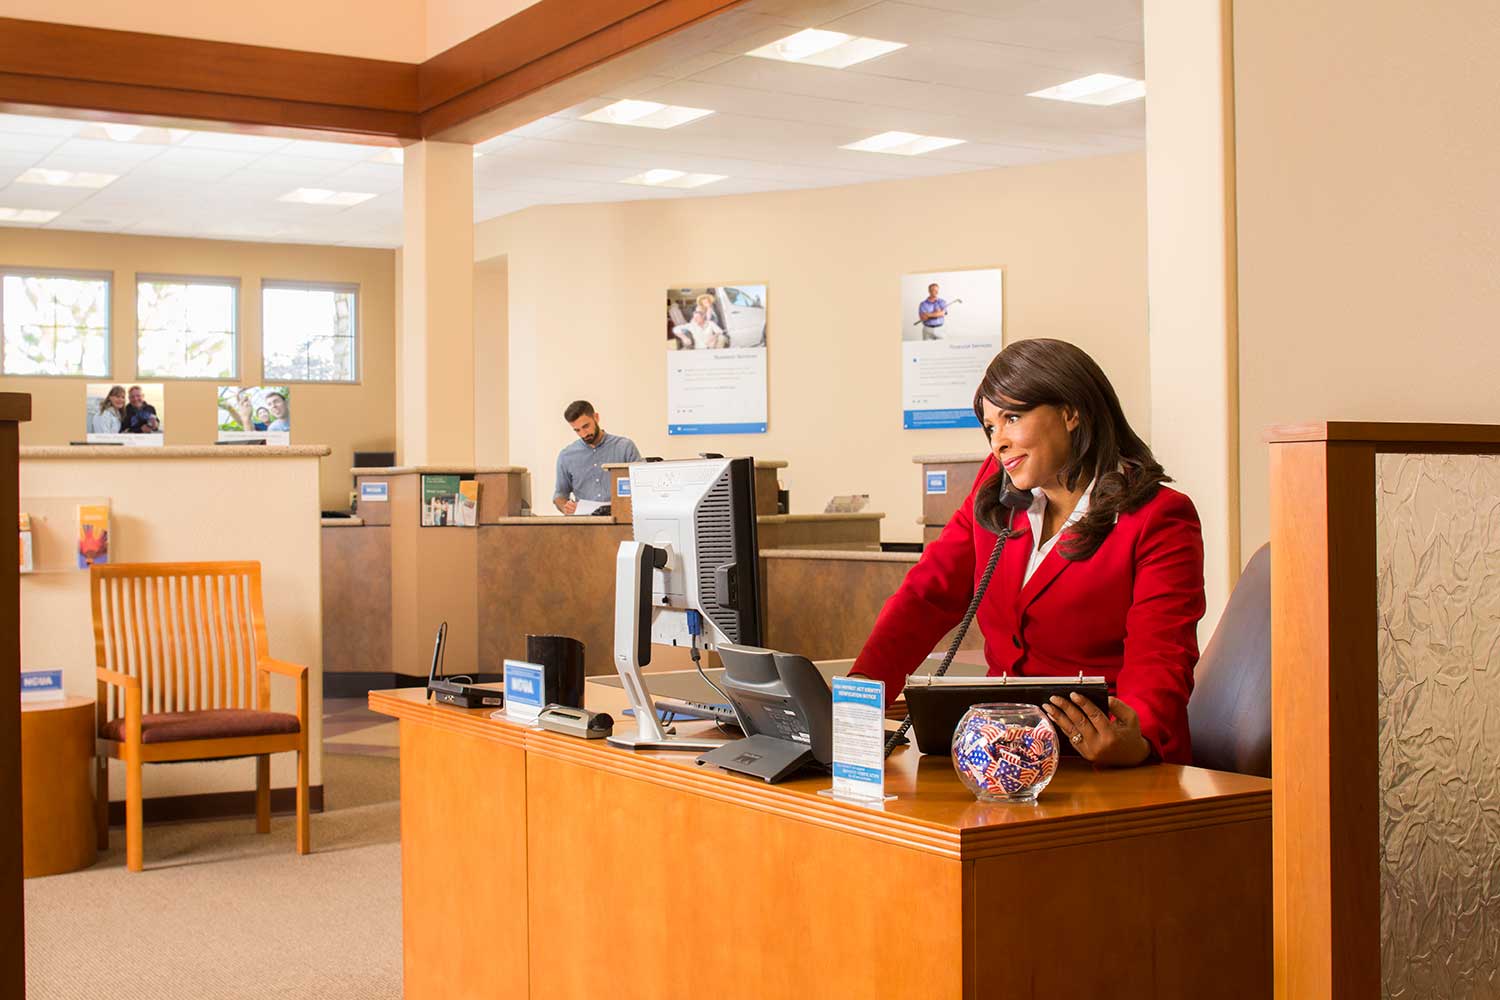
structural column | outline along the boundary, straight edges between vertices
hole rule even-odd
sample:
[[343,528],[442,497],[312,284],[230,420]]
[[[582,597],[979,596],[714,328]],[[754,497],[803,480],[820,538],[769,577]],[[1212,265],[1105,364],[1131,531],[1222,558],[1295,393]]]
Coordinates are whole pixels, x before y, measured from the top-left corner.
[[1147,131],[1148,298],[1152,420],[1151,443],[1155,454],[1196,506],[1203,525],[1208,612],[1200,634],[1210,636],[1242,566],[1239,538],[1238,376],[1232,63],[1230,0],[1183,4],[1174,0],[1146,0],[1144,9],[1148,114]]
[[398,338],[398,463],[405,466],[438,465],[473,466],[475,444],[473,184],[473,149],[470,145],[427,141],[407,147],[404,156],[404,191],[401,326]]

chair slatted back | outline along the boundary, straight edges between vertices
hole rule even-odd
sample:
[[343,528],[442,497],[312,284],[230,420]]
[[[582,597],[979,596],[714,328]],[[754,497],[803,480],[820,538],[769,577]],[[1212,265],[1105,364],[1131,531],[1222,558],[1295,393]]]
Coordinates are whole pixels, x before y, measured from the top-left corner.
[[[226,562],[107,564],[90,568],[91,603],[97,666],[141,679],[142,714],[224,708],[259,708],[255,665],[261,657],[269,657],[261,592],[261,570],[258,561]],[[124,690],[99,683],[99,723],[125,716]]]

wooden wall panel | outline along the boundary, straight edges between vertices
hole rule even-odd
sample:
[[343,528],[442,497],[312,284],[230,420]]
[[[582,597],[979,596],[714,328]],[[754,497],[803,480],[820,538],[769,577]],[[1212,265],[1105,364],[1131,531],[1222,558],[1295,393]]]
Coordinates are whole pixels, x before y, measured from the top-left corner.
[[323,673],[391,673],[392,668],[391,605],[391,528],[366,526],[321,528],[323,651]]
[[1377,621],[1375,547],[1374,445],[1307,442],[1273,444],[1270,455],[1272,576],[1273,744],[1281,748],[1273,760],[1273,814],[1276,996],[1366,998],[1380,990],[1377,723]]
[[21,817],[20,716],[20,592],[18,568],[19,535],[10,535],[8,525],[16,520],[19,510],[19,423],[30,419],[30,396],[22,394],[0,392],[0,994],[18,997],[25,995],[23,857]]
[[499,673],[505,658],[525,658],[525,634],[565,633],[585,643],[586,671],[590,674],[612,674],[615,560],[620,542],[631,539],[633,527],[600,518],[581,523],[539,518],[536,525],[503,525],[477,528],[478,537],[478,645],[480,670]]
[[[492,997],[528,997],[527,930],[524,902],[527,896],[527,799],[524,751],[519,746],[482,738],[451,728],[402,719],[400,727],[403,989],[404,1000],[487,1000]],[[576,903],[579,895],[566,889],[577,884],[566,879],[550,887]],[[455,936],[474,943],[453,947]]]

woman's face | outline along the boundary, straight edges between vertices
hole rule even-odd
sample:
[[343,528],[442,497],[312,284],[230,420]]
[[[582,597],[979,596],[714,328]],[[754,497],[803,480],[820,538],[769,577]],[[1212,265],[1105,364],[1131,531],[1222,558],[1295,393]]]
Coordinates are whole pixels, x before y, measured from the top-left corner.
[[286,401],[280,396],[276,394],[271,394],[266,397],[267,405],[273,415],[279,418],[286,416]]
[[110,406],[116,409],[123,409],[126,403],[126,395],[125,390],[121,389],[110,393],[108,400]]
[[984,425],[992,453],[1005,469],[1017,490],[1027,490],[1058,485],[1060,470],[1072,457],[1070,432],[1078,426],[1077,413],[1070,408],[1042,404],[1028,411],[1009,410],[986,399],[983,403]]

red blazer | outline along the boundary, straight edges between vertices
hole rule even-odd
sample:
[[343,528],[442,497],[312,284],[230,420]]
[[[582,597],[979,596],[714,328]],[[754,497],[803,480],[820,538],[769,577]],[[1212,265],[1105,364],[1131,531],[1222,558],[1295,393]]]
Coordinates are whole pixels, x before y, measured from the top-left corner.
[[[1195,627],[1205,612],[1201,527],[1194,505],[1185,495],[1162,486],[1154,498],[1133,513],[1121,513],[1114,528],[1090,558],[1072,563],[1061,555],[1061,541],[1048,553],[1023,589],[1022,580],[1033,546],[1028,516],[1021,510],[1014,517],[1015,534],[1008,540],[977,615],[990,675],[1103,675],[1112,691],[1138,713],[1144,736],[1163,762],[1190,763],[1191,751],[1186,707],[1199,654]],[[886,682],[887,698],[894,698],[909,675],[963,617],[997,538],[974,522],[974,490],[997,471],[993,456],[985,462],[967,499],[886,603],[852,670]]]

